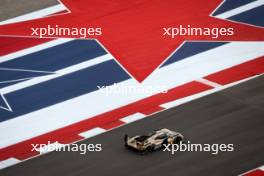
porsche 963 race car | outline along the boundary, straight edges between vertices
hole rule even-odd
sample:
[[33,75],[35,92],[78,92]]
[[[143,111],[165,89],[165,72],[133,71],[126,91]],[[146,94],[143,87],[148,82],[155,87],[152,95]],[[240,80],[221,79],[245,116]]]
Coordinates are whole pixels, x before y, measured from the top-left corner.
[[159,149],[163,147],[163,144],[177,144],[181,142],[179,141],[183,141],[184,138],[182,134],[178,132],[172,131],[168,129],[164,128],[165,129],[156,130],[151,133],[147,135],[140,135],[142,136],[137,135],[132,137],[130,137],[127,135],[126,134],[124,138],[125,142],[125,146],[128,148],[130,148],[144,153],[147,152],[153,151]]

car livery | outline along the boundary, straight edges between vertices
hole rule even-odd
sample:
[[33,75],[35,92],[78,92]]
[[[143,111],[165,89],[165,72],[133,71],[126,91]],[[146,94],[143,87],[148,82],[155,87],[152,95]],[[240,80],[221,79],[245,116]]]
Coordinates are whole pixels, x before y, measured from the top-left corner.
[[182,134],[181,133],[169,130],[169,129],[164,128],[162,129],[153,131],[153,132],[147,135],[140,135],[142,136],[137,135],[132,137],[130,137],[127,135],[126,134],[124,139],[125,141],[125,146],[128,148],[134,149],[141,152],[153,151],[159,149],[163,147],[163,144],[176,144],[181,142],[184,138]]

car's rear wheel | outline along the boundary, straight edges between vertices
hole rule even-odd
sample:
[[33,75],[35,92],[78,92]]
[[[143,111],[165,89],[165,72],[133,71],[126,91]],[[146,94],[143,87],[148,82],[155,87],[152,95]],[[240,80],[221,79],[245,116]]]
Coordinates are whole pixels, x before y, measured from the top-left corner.
[[127,139],[128,141],[128,135],[125,135],[124,138],[124,142],[125,142],[124,146],[127,148],[128,148]]
[[128,139],[128,135],[126,133],[124,136],[124,140],[126,143]]
[[178,137],[175,138],[173,142],[175,144],[179,144],[183,139],[182,138],[178,136]]
[[162,146],[165,145],[169,144],[168,143],[168,139],[165,139],[162,144]]

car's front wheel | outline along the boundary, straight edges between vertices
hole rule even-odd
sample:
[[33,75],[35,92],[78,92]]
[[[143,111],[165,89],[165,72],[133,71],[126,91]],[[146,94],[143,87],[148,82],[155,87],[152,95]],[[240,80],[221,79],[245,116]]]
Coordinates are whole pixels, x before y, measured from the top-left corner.
[[126,133],[124,136],[124,140],[126,143],[128,139],[128,135]]
[[154,146],[149,146],[149,148],[148,146],[146,150],[149,152],[154,151]]
[[178,136],[174,139],[173,143],[176,144],[178,144],[182,141],[184,140],[180,137]]

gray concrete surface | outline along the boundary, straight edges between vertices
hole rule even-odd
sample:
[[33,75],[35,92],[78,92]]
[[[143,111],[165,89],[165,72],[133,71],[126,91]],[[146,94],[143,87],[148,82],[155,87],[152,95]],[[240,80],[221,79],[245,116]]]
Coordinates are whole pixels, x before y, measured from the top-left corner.
[[38,10],[54,5],[58,4],[58,1],[56,0],[1,0],[0,3],[0,21],[2,21],[11,18],[21,15],[23,15],[26,13],[27,13]]

